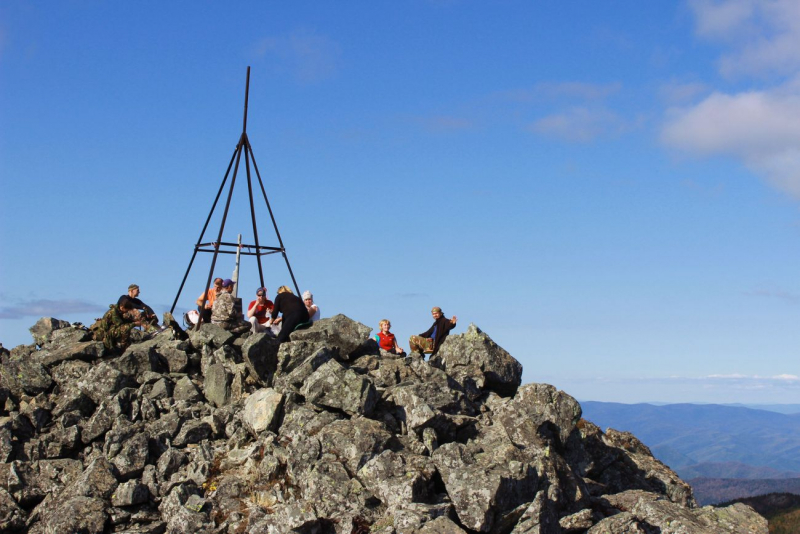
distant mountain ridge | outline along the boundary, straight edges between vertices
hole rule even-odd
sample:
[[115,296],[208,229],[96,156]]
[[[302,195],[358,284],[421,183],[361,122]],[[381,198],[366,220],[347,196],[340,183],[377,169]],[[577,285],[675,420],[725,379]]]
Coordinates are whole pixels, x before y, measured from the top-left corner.
[[755,468],[768,468],[766,478],[784,478],[800,472],[800,415],[737,406],[682,404],[656,406],[651,404],[627,404],[583,401],[583,417],[601,427],[632,432],[650,447],[655,456],[683,475],[691,467],[710,478],[728,478],[738,471],[734,478],[750,478],[757,476],[758,470],[736,467],[732,464],[738,464]]

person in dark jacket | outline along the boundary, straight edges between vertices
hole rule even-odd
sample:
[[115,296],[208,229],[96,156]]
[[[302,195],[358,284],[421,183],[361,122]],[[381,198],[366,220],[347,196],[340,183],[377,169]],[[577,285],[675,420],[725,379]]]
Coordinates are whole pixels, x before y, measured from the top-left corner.
[[[308,310],[302,299],[294,294],[286,285],[279,287],[271,314],[272,324],[281,324],[281,329],[277,336],[278,343],[282,343],[288,340],[289,336],[298,324],[309,322]],[[280,312],[282,317],[277,317]]]
[[429,353],[434,356],[450,331],[456,326],[457,318],[455,315],[450,319],[446,319],[440,307],[434,307],[431,311],[434,321],[430,329],[417,336],[411,336],[409,340],[410,348],[410,352],[419,352],[422,354]]
[[141,323],[144,325],[158,325],[158,319],[153,309],[139,299],[140,289],[137,284],[130,284],[128,288],[128,294],[120,297],[117,304],[118,306],[122,303],[124,299],[129,299],[133,308],[130,313],[133,320]]

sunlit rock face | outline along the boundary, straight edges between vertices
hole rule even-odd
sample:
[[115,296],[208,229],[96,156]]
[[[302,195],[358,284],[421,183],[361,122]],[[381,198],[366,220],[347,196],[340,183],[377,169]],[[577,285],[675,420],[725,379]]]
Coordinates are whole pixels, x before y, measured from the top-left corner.
[[581,406],[571,396],[547,384],[521,384],[522,365],[473,324],[464,334],[450,335],[430,362],[418,355],[402,358],[382,351],[369,339],[370,329],[340,314],[295,332],[283,346],[263,334],[235,334],[210,324],[188,334],[172,327],[154,336],[138,335],[123,354],[111,354],[83,327],[44,317],[31,328],[33,344],[0,351],[0,532],[275,533],[593,533],[768,533],[766,520],[742,503],[724,508],[697,507],[689,487],[632,434],[602,429],[581,418]]

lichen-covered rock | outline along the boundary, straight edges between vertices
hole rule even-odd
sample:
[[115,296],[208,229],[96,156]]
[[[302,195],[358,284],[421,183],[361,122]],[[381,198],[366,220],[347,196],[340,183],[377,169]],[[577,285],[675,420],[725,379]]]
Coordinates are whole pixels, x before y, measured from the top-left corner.
[[223,364],[218,363],[209,366],[205,374],[203,386],[205,396],[208,401],[218,407],[224,406],[230,402],[231,398],[231,386],[233,379],[233,374],[229,372]]
[[575,399],[552,386],[545,384],[528,384],[518,389],[517,394],[497,409],[494,418],[504,429],[510,438],[517,446],[524,447],[542,444],[551,432],[558,436],[562,444],[566,442],[581,417],[581,407]]
[[279,345],[275,339],[268,336],[264,333],[260,333],[248,337],[242,346],[242,356],[247,368],[251,375],[258,380],[261,385],[268,386],[272,386],[272,378],[276,370],[277,364],[277,357]]
[[197,350],[201,350],[202,346],[209,345],[214,348],[219,348],[234,341],[234,335],[219,325],[210,323],[203,323],[199,329],[193,329],[188,332],[190,344]]
[[378,399],[378,395],[372,382],[349,369],[345,368],[335,360],[330,360],[318,368],[309,377],[301,389],[301,393],[307,401],[318,406],[341,410],[351,415],[370,415]]
[[473,324],[470,324],[465,334],[448,336],[437,353],[430,360],[431,365],[440,368],[461,383],[468,392],[474,397],[484,390],[493,391],[503,396],[513,396],[521,383],[522,365],[513,357]]
[[196,402],[202,399],[202,395],[192,380],[187,376],[183,376],[175,385],[173,391],[173,396],[176,401],[183,401]]
[[101,534],[105,531],[105,527],[108,520],[107,505],[102,499],[78,496],[64,501],[50,511],[44,518],[43,532],[47,534],[61,534],[67,532],[87,534]]
[[81,391],[95,402],[96,405],[111,397],[120,390],[126,387],[134,387],[138,385],[135,380],[131,375],[124,374],[107,363],[103,362],[91,368],[85,376],[77,384]]
[[22,528],[25,524],[26,515],[13,498],[5,489],[0,488],[0,532],[12,532]]
[[41,364],[37,362],[29,360],[15,360],[5,359],[0,366],[0,387],[6,388],[14,398],[18,398],[24,394],[35,396],[41,393],[48,391],[53,384],[53,380],[45,367]]
[[601,429],[580,418],[581,408],[572,397],[542,383],[519,387],[517,362],[473,326],[462,336],[450,336],[432,365],[419,356],[405,358],[379,351],[365,326],[340,315],[295,333],[281,346],[267,336],[228,332],[213,324],[191,332],[191,342],[171,329],[149,337],[138,331],[123,355],[105,354],[83,328],[45,320],[36,329],[36,345],[1,351],[0,422],[0,529],[30,532],[115,532],[132,534],[265,532],[349,533],[353,532],[454,534],[464,532],[539,533],[765,533],[766,522],[746,505],[697,508],[688,487],[631,434]]
[[[50,344],[44,349],[36,353],[35,357],[38,362],[48,367],[58,364],[65,361],[75,360],[92,361],[99,359],[105,354],[105,348],[101,342],[95,341],[81,341],[74,343],[66,343],[58,345]],[[76,337],[85,338],[88,334],[82,330],[78,330]]]
[[150,496],[148,487],[136,480],[131,480],[118,486],[111,498],[111,502],[113,506],[130,506],[147,502]]
[[36,344],[41,346],[49,340],[52,333],[60,329],[69,327],[70,323],[66,321],[57,319],[50,317],[41,317],[29,330]]
[[303,341],[317,345],[318,347],[325,346],[336,351],[340,359],[348,360],[353,353],[369,340],[369,335],[372,329],[341,314],[328,318],[322,319],[313,323],[311,327],[293,332],[289,338],[293,341]]
[[265,388],[257,391],[248,397],[245,402],[242,414],[242,420],[247,428],[253,435],[257,437],[264,431],[276,428],[283,402],[283,394],[270,388]]

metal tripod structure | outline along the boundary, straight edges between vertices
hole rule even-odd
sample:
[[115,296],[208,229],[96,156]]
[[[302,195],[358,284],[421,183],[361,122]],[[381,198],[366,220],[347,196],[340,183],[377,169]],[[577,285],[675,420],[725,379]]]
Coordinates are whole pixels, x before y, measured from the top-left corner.
[[[260,175],[246,131],[248,107],[250,72],[248,65],[244,108],[243,131],[240,137],[210,211],[197,242],[186,272],[169,313],[174,312],[176,306],[198,252],[212,253],[213,257],[204,293],[207,299],[218,254],[239,254],[247,256],[256,256],[258,266],[260,285],[264,287],[264,280],[261,256],[280,252],[283,256],[296,291],[300,294],[299,289],[290,265],[283,242]],[[250,245],[221,241],[241,160],[244,153],[251,218],[255,245]],[[274,247],[260,245],[255,213],[251,169],[251,161],[280,246]],[[229,187],[225,206],[217,240],[212,242],[203,242],[205,234],[229,177],[232,167],[233,171]],[[239,248],[249,248],[246,253]]]

